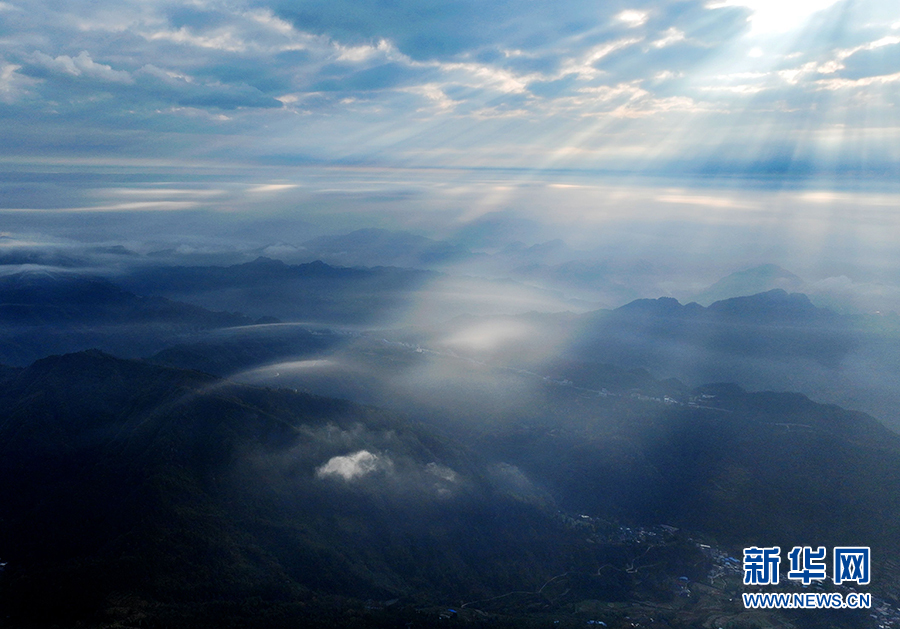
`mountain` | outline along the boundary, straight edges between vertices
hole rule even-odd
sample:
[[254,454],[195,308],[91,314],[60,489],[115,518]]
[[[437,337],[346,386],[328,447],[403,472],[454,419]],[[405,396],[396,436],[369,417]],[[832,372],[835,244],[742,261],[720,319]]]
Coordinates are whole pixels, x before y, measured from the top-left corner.
[[636,300],[614,310],[601,310],[585,313],[551,313],[497,317],[474,317],[418,330],[415,334],[395,337],[426,349],[451,353],[474,360],[551,376],[556,362],[605,364],[627,371],[641,368],[662,379],[676,378],[691,387],[714,381],[736,382],[749,390],[799,391],[817,400],[868,412],[900,432],[900,319],[892,315],[842,315],[813,304],[805,295],[775,289],[761,294],[724,300],[705,307],[695,303],[683,304],[669,297]]
[[287,324],[268,324],[216,330],[196,337],[186,342],[174,344],[148,357],[148,361],[157,364],[196,370],[224,377],[229,377],[239,372],[277,362],[321,358],[347,342],[348,336],[327,330],[311,330],[304,327]]
[[[438,624],[448,602],[470,601],[473,621],[515,625],[533,621],[580,623],[599,614],[611,626],[625,627],[651,603],[669,626],[688,627],[737,616],[728,599],[740,587],[737,575],[721,591],[702,585],[713,566],[697,540],[718,544],[727,555],[743,544],[870,544],[883,591],[890,592],[900,531],[893,515],[900,506],[900,439],[865,415],[814,403],[797,394],[748,393],[733,385],[706,386],[671,404],[639,396],[597,396],[579,413],[569,387],[550,386],[557,402],[547,405],[544,422],[482,424],[480,437],[463,445],[454,426],[430,426],[372,408],[291,391],[237,385],[197,372],[172,369],[90,352],[45,358],[24,369],[4,371],[0,393],[0,558],[4,563],[0,604],[7,626],[231,626],[378,626]],[[684,574],[704,602],[694,607],[674,595]]]
[[525,241],[530,242],[538,242],[546,233],[548,227],[530,219],[524,219],[508,211],[489,212],[461,225],[448,240],[472,250],[498,250],[517,242]]
[[44,271],[25,272],[0,276],[0,324],[48,325],[85,324],[96,325],[143,323],[166,323],[203,328],[221,327],[251,324],[253,320],[240,314],[224,312],[213,312],[193,305],[171,301],[165,298],[139,296],[124,289],[103,278]]
[[[610,626],[626,627],[652,600],[672,627],[688,627],[737,616],[728,599],[740,587],[737,575],[720,590],[702,585],[713,566],[697,540],[718,544],[727,555],[743,544],[870,544],[883,591],[890,592],[900,531],[893,515],[900,506],[900,439],[865,415],[814,403],[797,394],[748,393],[733,385],[707,385],[671,402],[630,395],[585,398],[568,387],[548,384],[552,401],[535,415],[544,421],[483,423],[463,446],[459,425],[427,426],[378,409],[292,391],[239,385],[197,372],[167,368],[90,351],[41,359],[25,369],[2,370],[0,396],[0,548],[0,609],[9,627],[130,626],[200,627],[378,626],[439,624],[448,602],[470,601],[473,621],[520,625],[530,617],[584,624],[583,609],[595,609]],[[684,574],[703,603],[693,607],[674,595]]]
[[[515,467],[491,468],[449,439],[383,411],[290,391],[239,386],[196,372],[169,369],[91,351],[46,358],[15,372],[0,394],[0,557],[6,564],[0,601],[9,626],[71,625],[77,621],[112,627],[117,616],[140,614],[153,626],[222,626],[216,601],[230,601],[241,626],[292,626],[315,610],[339,606],[327,596],[386,599],[420,593],[420,599],[492,596],[517,587],[535,588],[549,574],[565,571],[574,539],[519,482],[512,494]],[[254,617],[254,610],[292,612],[287,618]]]
[[769,291],[747,296],[730,298],[715,302],[705,308],[694,302],[683,305],[676,299],[668,297],[635,300],[615,310],[616,315],[664,318],[668,317],[701,319],[708,323],[721,322],[733,322],[740,325],[767,325],[771,324],[804,326],[836,324],[840,326],[838,315],[828,309],[816,307],[804,293],[788,293],[781,289],[774,289]]
[[356,266],[387,266],[429,269],[438,269],[453,264],[469,262],[479,257],[464,247],[443,241],[438,241],[406,232],[400,232],[374,228],[355,230],[349,234],[322,236],[302,243],[302,255],[311,260],[320,260],[333,265],[349,267]]
[[152,352],[200,331],[253,324],[255,320],[235,312],[217,312],[160,297],[148,297],[134,294],[103,278],[70,273],[28,271],[0,276],[0,361],[23,366],[40,357],[55,353],[97,347],[132,357]]
[[[815,307],[806,296],[776,289],[765,293],[719,301],[705,308],[695,303],[684,305],[671,298],[635,301],[612,311],[601,311],[583,316],[581,329],[573,340],[573,352],[583,356],[601,354],[614,364],[645,368],[698,383],[718,379],[740,382],[755,388],[775,388],[777,379],[765,384],[746,378],[753,369],[777,368],[779,362],[789,362],[793,366],[807,360],[825,369],[835,369],[855,346],[856,341],[849,321],[828,310]],[[663,372],[657,371],[664,365],[669,367]]]
[[777,289],[793,292],[804,291],[805,283],[801,278],[777,265],[773,264],[765,264],[756,267],[732,273],[716,282],[701,292],[693,296],[692,300],[704,305],[709,305],[714,302],[740,296],[748,296]]
[[[491,244],[495,238],[491,236],[484,242],[478,237],[472,243],[476,248],[486,244],[492,253],[474,252],[464,245],[444,240],[434,240],[406,232],[372,228],[358,230],[347,234],[323,236],[305,242],[299,247],[266,248],[262,254],[303,262],[319,260],[334,266],[369,267],[386,266],[446,271],[461,275],[497,278],[509,278],[548,290],[561,291],[572,297],[617,305],[641,295],[655,292],[656,270],[645,263],[623,264],[614,261],[590,259],[592,253],[574,249],[559,239],[528,245],[517,239],[496,250]],[[463,233],[479,231],[470,225]]]
[[156,294],[197,304],[209,309],[238,310],[256,317],[273,316],[283,320],[316,322],[325,325],[387,326],[411,317],[439,321],[464,313],[493,314],[533,310],[558,311],[570,309],[587,310],[591,304],[564,299],[561,293],[527,286],[507,280],[494,280],[397,267],[338,267],[319,261],[293,265],[261,256],[253,262],[225,267],[149,267],[140,269],[117,280],[125,287],[140,294]]
[[383,267],[375,269],[336,267],[317,261],[295,265],[264,257],[260,257],[251,262],[224,267],[217,266],[189,267],[175,266],[142,268],[121,279],[122,285],[139,293],[161,295],[198,304],[211,309],[236,309],[258,317],[274,316],[280,319],[326,321],[336,324],[350,324],[390,317],[405,304],[404,297],[439,276],[435,272]]
[[[652,269],[645,268],[640,264],[624,268],[620,265],[603,260],[585,259],[577,259],[558,263],[548,264],[541,261],[530,261],[512,268],[510,274],[512,278],[545,287],[554,287],[574,296],[610,305],[617,305],[645,294],[658,294],[655,276]],[[518,257],[524,257],[534,248],[529,248]]]
[[838,323],[839,318],[833,311],[815,306],[804,293],[788,293],[781,289],[774,289],[769,291],[749,296],[731,298],[715,302],[708,307],[707,311],[715,317],[759,324],[804,325],[825,325]]

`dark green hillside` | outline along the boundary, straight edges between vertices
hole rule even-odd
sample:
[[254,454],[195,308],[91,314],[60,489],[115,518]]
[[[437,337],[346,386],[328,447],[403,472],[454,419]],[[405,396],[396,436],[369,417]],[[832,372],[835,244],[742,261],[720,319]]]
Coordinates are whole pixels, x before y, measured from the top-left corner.
[[[69,625],[77,619],[102,619],[121,597],[135,597],[169,609],[214,601],[241,601],[256,597],[270,605],[294,604],[323,594],[385,599],[416,594],[421,600],[489,597],[513,589],[534,588],[549,575],[566,570],[579,555],[566,528],[529,499],[513,497],[504,481],[458,446],[384,412],[339,401],[291,392],[238,386],[201,374],[122,360],[94,351],[44,359],[11,376],[0,396],[0,558],[9,563],[3,574],[2,605],[15,626]],[[321,471],[327,462],[365,451],[363,473],[348,479]]]
[[790,547],[807,538],[823,545],[872,545],[884,560],[900,551],[900,525],[892,515],[900,510],[900,438],[867,415],[813,402],[798,393],[748,393],[734,385],[714,385],[677,395],[669,404],[640,393],[593,402],[583,397],[579,407],[557,394],[556,420],[542,425],[517,426],[485,436],[485,448],[542,481],[564,511],[597,515],[613,515],[634,523],[663,522],[713,535],[721,542],[734,546],[768,543]]

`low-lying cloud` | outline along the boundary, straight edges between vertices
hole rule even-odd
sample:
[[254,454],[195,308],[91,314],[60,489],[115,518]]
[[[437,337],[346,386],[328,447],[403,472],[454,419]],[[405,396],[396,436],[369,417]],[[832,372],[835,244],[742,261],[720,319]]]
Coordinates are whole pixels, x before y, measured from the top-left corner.
[[346,481],[350,481],[355,479],[392,466],[391,460],[387,457],[381,457],[364,449],[351,454],[333,457],[315,470],[317,478],[339,477]]

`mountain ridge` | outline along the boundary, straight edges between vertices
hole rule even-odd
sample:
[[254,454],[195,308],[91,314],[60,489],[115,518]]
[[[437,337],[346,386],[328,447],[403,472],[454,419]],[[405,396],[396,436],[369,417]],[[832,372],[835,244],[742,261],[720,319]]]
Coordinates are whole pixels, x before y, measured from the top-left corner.
[[769,291],[776,288],[792,292],[802,292],[807,285],[801,278],[776,264],[769,263],[734,272],[720,279],[702,291],[692,296],[692,300],[707,306],[714,302],[735,297],[751,295]]
[[612,311],[623,313],[657,317],[712,317],[724,319],[742,319],[749,323],[833,323],[839,320],[839,315],[829,309],[815,306],[805,293],[791,293],[779,288],[745,296],[732,297],[716,301],[705,307],[695,301],[684,304],[672,297],[663,297],[655,299],[641,299],[635,300]]

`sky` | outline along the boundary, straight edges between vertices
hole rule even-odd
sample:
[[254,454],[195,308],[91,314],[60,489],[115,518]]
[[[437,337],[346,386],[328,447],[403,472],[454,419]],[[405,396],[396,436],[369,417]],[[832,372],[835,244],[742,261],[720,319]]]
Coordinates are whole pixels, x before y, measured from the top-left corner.
[[896,109],[900,70],[900,5],[882,0],[732,0],[613,2],[508,0],[96,1],[77,3],[0,0],[0,237],[2,245],[79,241],[151,248],[177,236],[186,247],[218,246],[238,231],[246,241],[296,241],[324,232],[380,225],[445,238],[455,227],[495,211],[543,224],[548,238],[563,236],[578,246],[598,245],[653,252],[673,232],[693,252],[743,252],[720,266],[729,271],[749,262],[783,262],[814,269],[835,251],[843,261],[865,254],[867,269],[897,269],[889,253],[900,234],[896,213],[900,134]]
[[875,174],[896,168],[897,127],[894,107],[900,75],[900,9],[891,2],[845,0],[735,0],[541,3],[530,0],[227,2],[4,2],[0,2],[0,96],[6,161],[39,160],[67,163],[126,161],[148,164],[252,163],[257,164],[358,163],[393,166],[634,169],[661,172],[778,172]]

